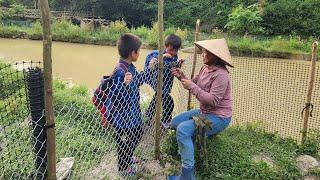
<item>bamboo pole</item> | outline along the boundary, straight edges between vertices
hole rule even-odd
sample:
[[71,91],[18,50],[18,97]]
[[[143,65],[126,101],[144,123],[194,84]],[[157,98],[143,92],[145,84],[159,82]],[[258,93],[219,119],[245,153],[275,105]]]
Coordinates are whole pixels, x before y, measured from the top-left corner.
[[51,54],[52,42],[50,22],[50,12],[48,2],[48,0],[39,0],[39,5],[41,12],[42,16],[43,36],[43,52],[44,74],[44,86],[45,108],[45,112],[47,131],[47,148],[48,170],[48,179],[53,180],[57,179],[56,176],[56,172],[55,139],[55,131],[54,127],[55,121],[54,123],[53,106],[52,73],[52,61]]
[[158,62],[159,60],[158,73],[157,92],[156,111],[155,131],[155,159],[158,160],[160,159],[160,121],[162,109],[162,96],[163,76],[163,68],[164,70],[163,63],[163,53],[162,53],[164,49],[164,35],[163,30],[164,32],[163,17],[163,12],[164,0],[158,0],[158,22],[159,38],[158,49],[159,53]]
[[302,144],[304,143],[307,135],[308,125],[308,121],[310,114],[310,110],[312,94],[315,78],[315,71],[317,56],[317,52],[318,42],[314,42],[312,46],[312,55],[310,71],[309,78],[309,82],[307,95],[306,100],[306,104],[304,116],[304,120],[302,134]]
[[[198,49],[196,45],[194,45],[194,53],[193,62],[192,66],[191,79],[194,77],[196,65],[197,57],[197,49]],[[195,39],[195,41],[196,43],[199,39],[200,29],[200,19],[198,19],[196,23]],[[189,90],[188,100],[188,104],[187,109],[190,110],[191,108],[191,99],[192,95],[190,91]]]

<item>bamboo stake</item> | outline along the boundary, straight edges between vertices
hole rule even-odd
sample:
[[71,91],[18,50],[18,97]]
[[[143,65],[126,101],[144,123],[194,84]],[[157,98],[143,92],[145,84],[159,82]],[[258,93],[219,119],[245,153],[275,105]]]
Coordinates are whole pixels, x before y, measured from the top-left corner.
[[158,62],[159,60],[158,73],[157,92],[156,112],[155,131],[155,159],[158,160],[160,159],[160,121],[162,109],[162,96],[163,76],[163,68],[164,70],[163,63],[163,53],[162,53],[164,49],[164,42],[163,37],[164,39],[163,30],[164,32],[163,17],[163,12],[164,0],[158,0],[158,18],[159,38],[158,48],[159,52],[159,57]]
[[52,61],[51,54],[52,42],[50,22],[50,12],[48,2],[48,0],[39,0],[39,4],[42,16],[43,36],[43,51],[44,73],[44,85],[45,109],[45,113],[47,128],[47,148],[48,170],[48,180],[56,180],[56,171],[55,140],[54,117],[53,112],[52,79]]
[[[191,80],[194,77],[196,65],[197,57],[197,49],[198,49],[196,45],[194,45],[194,54],[192,67]],[[200,19],[198,19],[196,23],[195,39],[195,43],[196,42],[199,40],[200,28]],[[188,104],[187,109],[190,110],[191,108],[191,99],[192,95],[190,91],[189,90],[188,100]]]
[[312,55],[310,71],[309,78],[309,82],[307,95],[306,100],[306,104],[304,116],[304,120],[302,134],[302,144],[304,143],[306,138],[308,127],[308,121],[310,114],[310,109],[312,94],[314,84],[315,76],[315,71],[317,56],[317,52],[318,42],[314,42],[312,46]]

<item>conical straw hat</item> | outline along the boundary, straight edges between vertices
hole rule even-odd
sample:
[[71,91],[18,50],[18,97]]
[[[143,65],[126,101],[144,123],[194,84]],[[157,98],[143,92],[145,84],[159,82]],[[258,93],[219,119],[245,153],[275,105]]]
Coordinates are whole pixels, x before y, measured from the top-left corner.
[[199,47],[201,49],[205,49],[218,57],[228,65],[231,67],[233,67],[233,63],[232,62],[231,57],[227,44],[226,40],[223,37],[222,39],[218,39],[199,41],[194,44]]

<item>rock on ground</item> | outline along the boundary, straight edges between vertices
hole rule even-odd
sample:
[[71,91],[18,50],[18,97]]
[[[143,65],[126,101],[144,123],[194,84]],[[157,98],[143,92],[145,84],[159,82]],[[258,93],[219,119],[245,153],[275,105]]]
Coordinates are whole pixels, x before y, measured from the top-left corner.
[[320,162],[319,162],[314,158],[312,156],[306,155],[301,155],[296,158],[298,168],[299,168],[302,175],[305,175],[309,173],[310,171],[311,170],[320,166]]

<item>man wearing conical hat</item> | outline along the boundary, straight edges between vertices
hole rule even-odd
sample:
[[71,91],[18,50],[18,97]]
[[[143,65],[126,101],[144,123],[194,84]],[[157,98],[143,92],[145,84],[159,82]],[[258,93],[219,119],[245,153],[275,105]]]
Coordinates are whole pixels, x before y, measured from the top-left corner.
[[194,170],[195,161],[194,156],[194,147],[192,138],[195,134],[195,122],[192,117],[201,115],[211,122],[211,130],[206,130],[206,136],[213,136],[223,131],[230,123],[232,115],[232,107],[231,84],[229,72],[226,66],[233,67],[229,50],[225,39],[216,39],[212,40],[208,40],[196,42],[195,45],[202,50],[203,64],[204,64],[200,71],[192,80],[188,79],[180,69],[176,68],[172,70],[174,76],[181,80],[183,87],[194,95],[200,103],[200,109],[194,109],[180,114],[173,118],[171,126],[176,129],[177,137],[182,164],[181,174],[178,176],[169,176],[168,179],[191,180],[195,179]]

